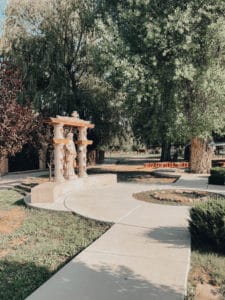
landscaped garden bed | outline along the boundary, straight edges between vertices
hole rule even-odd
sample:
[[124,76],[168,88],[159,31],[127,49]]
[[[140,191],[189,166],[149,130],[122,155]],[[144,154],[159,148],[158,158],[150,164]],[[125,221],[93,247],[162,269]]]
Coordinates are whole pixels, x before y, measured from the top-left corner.
[[49,278],[68,261],[85,248],[108,229],[110,225],[100,222],[89,220],[70,213],[62,212],[52,212],[27,208],[24,204],[21,196],[18,192],[10,190],[1,190],[0,193],[0,299],[4,300],[15,299],[24,299]]
[[208,201],[211,197],[221,198],[223,196],[203,191],[184,190],[180,189],[173,190],[167,189],[169,190],[155,190],[145,191],[138,193],[136,193],[133,195],[135,199],[143,201],[162,204],[181,205],[192,205],[196,203]]

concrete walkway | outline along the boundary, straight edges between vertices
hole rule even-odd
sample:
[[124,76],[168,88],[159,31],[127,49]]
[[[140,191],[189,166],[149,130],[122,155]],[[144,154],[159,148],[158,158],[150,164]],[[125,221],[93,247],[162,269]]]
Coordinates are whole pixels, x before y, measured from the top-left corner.
[[62,203],[36,205],[36,207],[50,209],[71,211],[90,218],[114,223],[111,229],[77,256],[26,299],[33,300],[129,300],[182,300],[185,296],[190,257],[190,238],[188,230],[189,207],[152,204],[136,200],[132,197],[133,193],[152,189],[191,188],[202,190],[210,190],[225,193],[225,187],[207,186],[207,177],[185,174],[176,183],[165,185],[129,184],[122,183],[99,189],[93,189],[74,195],[68,195]]
[[[63,268],[54,276],[29,297],[30,300],[38,299],[99,300],[149,300],[153,299],[162,300],[175,300],[184,298],[187,276],[189,266],[190,246],[189,234],[187,228],[187,222],[188,212],[186,207],[180,207],[140,204],[134,201],[122,218],[116,203],[111,219],[118,219],[117,223],[99,239],[86,249]],[[119,186],[119,191],[126,187]],[[126,199],[120,198],[121,203]],[[116,210],[119,214],[116,217]],[[112,210],[109,206],[108,211]]]

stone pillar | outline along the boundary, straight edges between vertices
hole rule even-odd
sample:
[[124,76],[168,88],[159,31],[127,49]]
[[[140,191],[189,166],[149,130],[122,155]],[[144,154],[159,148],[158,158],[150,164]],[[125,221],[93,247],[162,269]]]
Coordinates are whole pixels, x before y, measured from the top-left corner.
[[55,124],[54,127],[54,181],[57,182],[64,182],[65,180],[63,175],[64,171],[64,145],[63,141],[61,142],[59,141],[64,139],[63,124]]
[[73,139],[73,133],[71,132],[69,132],[66,137],[67,141],[66,145],[65,146],[65,162],[64,175],[65,179],[70,180],[76,179],[77,177],[74,170],[75,164],[75,159],[77,155],[76,150],[76,148]]
[[78,127],[79,134],[78,135],[78,173],[79,177],[87,177],[87,171],[86,173],[87,165],[87,127]]

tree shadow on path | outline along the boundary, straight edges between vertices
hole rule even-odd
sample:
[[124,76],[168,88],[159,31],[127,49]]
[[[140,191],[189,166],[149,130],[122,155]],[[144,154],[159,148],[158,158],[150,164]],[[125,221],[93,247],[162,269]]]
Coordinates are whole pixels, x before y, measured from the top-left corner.
[[189,230],[185,227],[157,227],[150,230],[147,234],[147,236],[159,242],[168,244],[170,247],[181,248],[186,248],[190,247],[191,242],[190,239],[190,235]]
[[106,263],[103,258],[100,263],[92,264],[90,266],[83,262],[79,261],[71,263],[55,275],[48,283],[49,284],[40,288],[37,292],[33,294],[30,300],[42,299],[43,300],[51,299],[58,300],[64,299],[71,300],[179,300],[184,299],[184,288],[176,285],[176,290],[169,286],[161,284],[154,284],[137,274],[127,267],[118,264],[114,265]]

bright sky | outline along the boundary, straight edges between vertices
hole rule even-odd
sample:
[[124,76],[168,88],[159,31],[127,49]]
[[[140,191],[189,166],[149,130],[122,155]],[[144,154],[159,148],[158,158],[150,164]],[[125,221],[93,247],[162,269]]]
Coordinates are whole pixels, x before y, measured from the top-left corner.
[[2,24],[4,17],[4,12],[6,5],[7,0],[0,0],[0,34],[2,30]]

